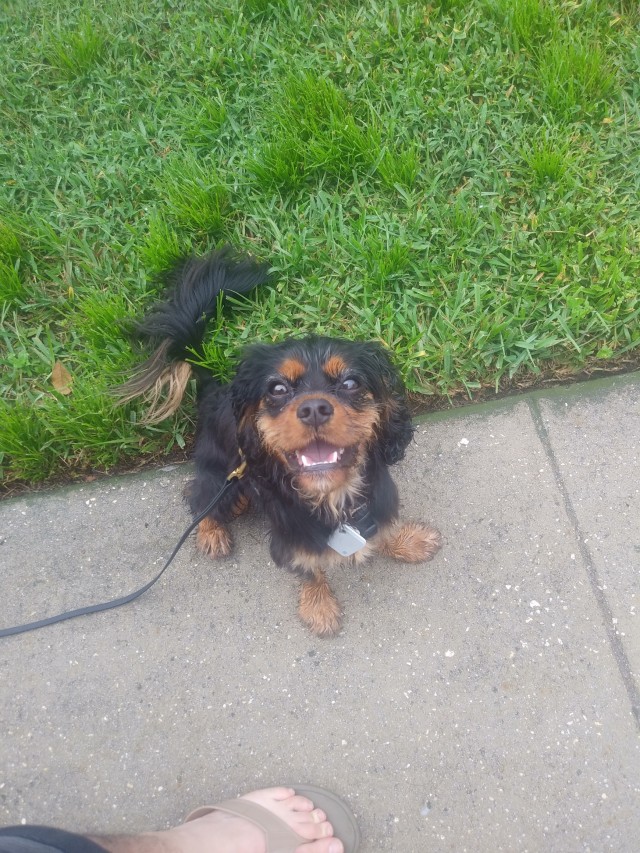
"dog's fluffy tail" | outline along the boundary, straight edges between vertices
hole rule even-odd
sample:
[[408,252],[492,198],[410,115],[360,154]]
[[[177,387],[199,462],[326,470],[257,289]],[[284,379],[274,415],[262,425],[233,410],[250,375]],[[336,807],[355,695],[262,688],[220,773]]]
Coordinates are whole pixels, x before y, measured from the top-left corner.
[[155,351],[135,372],[127,382],[114,390],[120,405],[142,395],[149,405],[144,418],[144,423],[157,423],[175,412],[180,404],[193,368],[187,360],[190,354],[200,352],[207,321],[217,313],[220,295],[226,293],[244,294],[268,280],[268,266],[247,255],[239,255],[228,245],[204,257],[191,257],[179,263],[168,277],[168,287],[166,299],[154,306],[149,314],[137,327],[138,334],[157,344]]

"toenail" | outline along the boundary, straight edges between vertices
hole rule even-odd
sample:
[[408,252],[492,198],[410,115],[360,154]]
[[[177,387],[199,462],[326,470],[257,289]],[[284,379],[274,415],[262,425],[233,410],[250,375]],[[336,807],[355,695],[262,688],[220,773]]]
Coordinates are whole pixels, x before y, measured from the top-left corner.
[[330,843],[328,850],[328,853],[342,853],[343,849],[341,843],[336,841]]

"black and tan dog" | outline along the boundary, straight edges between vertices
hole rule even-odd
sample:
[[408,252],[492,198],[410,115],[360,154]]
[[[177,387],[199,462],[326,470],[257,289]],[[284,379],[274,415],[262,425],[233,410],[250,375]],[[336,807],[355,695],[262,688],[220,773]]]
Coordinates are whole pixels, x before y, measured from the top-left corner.
[[275,563],[296,573],[301,579],[299,615],[315,635],[331,636],[341,628],[341,610],[324,574],[328,567],[357,564],[375,552],[410,563],[429,560],[441,546],[439,532],[420,523],[398,521],[398,492],[387,468],[402,459],[413,434],[404,388],[386,352],[378,344],[320,337],[289,339],[277,344],[253,344],[244,351],[232,382],[222,386],[207,372],[186,362],[201,346],[207,320],[216,314],[221,293],[244,293],[267,280],[267,268],[248,256],[237,256],[228,246],[204,258],[190,258],[173,272],[166,300],[156,306],[138,328],[158,347],[121,391],[123,401],[142,395],[150,399],[149,421],[160,421],[178,408],[192,369],[198,378],[198,417],[195,453],[195,476],[187,492],[193,516],[200,514],[244,456],[246,471],[198,527],[197,546],[211,558],[229,554],[233,543],[227,524],[258,497],[270,521],[271,554]]

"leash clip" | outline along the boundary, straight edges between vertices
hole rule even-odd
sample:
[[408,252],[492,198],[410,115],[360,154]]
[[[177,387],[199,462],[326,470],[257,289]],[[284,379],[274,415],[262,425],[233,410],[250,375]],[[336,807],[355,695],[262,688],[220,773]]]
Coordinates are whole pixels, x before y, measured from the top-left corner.
[[240,452],[242,462],[228,475],[226,482],[230,482],[235,479],[240,479],[244,476],[247,466],[247,462],[243,455],[241,451]]

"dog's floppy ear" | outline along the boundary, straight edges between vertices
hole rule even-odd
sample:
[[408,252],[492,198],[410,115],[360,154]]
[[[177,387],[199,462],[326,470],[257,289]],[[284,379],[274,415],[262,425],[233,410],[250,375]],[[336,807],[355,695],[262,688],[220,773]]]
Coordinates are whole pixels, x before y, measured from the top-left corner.
[[410,415],[405,394],[404,393],[395,399],[389,399],[383,411],[380,426],[380,436],[383,459],[387,465],[392,465],[398,462],[404,457],[406,449],[412,440],[414,433],[414,427]]
[[252,406],[248,406],[243,409],[237,422],[237,441],[246,459],[251,461],[257,459],[262,455],[259,435],[255,423],[256,409]]
[[237,440],[247,459],[258,458],[261,454],[260,438],[256,426],[256,417],[264,390],[265,372],[269,371],[268,365],[271,357],[271,347],[263,344],[252,344],[244,350],[236,369],[235,375],[229,386],[231,405],[236,422]]
[[260,449],[260,442],[256,427],[255,420],[258,406],[256,401],[249,398],[245,393],[241,384],[234,380],[231,385],[231,393],[232,407],[236,423],[236,438],[239,446],[247,459],[252,459],[259,455]]
[[413,438],[414,430],[409,410],[405,388],[397,370],[384,349],[376,344],[368,344],[369,354],[376,377],[376,395],[381,406],[380,419],[377,429],[378,435],[378,444],[377,449],[386,465],[393,465],[403,458],[407,447]]

